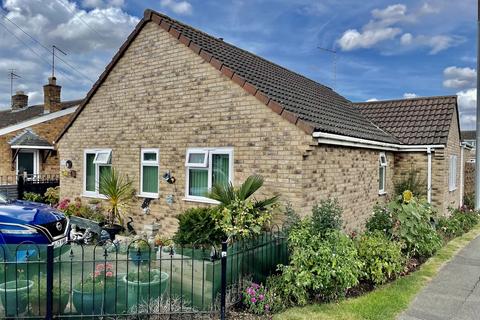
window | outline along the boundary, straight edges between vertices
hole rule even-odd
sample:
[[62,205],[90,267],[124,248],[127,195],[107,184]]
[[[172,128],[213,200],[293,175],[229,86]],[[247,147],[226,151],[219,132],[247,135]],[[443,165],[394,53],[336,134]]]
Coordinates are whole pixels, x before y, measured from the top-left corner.
[[449,191],[453,191],[456,190],[456,186],[457,166],[457,157],[456,155],[452,155],[450,156],[449,171]]
[[189,200],[208,202],[214,202],[212,201],[205,197],[214,184],[224,184],[232,182],[233,164],[233,149],[229,148],[219,148],[215,149],[187,149],[185,167],[186,165],[186,199]]
[[386,179],[387,163],[387,159],[385,153],[380,153],[379,158],[379,194],[385,194],[386,192]]
[[39,157],[38,150],[19,150],[16,161],[16,170],[17,174],[22,175],[26,172],[29,177],[33,175],[37,175],[39,170]]
[[101,197],[101,194],[99,192],[99,185],[102,178],[111,171],[111,150],[107,150],[85,150],[84,155],[84,195],[92,197]]
[[141,189],[140,196],[151,198],[157,198],[159,190],[159,149],[141,149],[141,179],[140,183]]

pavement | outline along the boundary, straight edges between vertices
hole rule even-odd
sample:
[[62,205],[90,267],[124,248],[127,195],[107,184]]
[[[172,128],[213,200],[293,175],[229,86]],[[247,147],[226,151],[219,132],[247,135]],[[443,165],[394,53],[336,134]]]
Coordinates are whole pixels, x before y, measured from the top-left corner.
[[437,275],[416,297],[411,303],[408,309],[397,318],[399,320],[444,320],[448,319],[457,320],[472,320],[480,319],[480,237],[477,237],[464,248],[451,260],[443,267]]

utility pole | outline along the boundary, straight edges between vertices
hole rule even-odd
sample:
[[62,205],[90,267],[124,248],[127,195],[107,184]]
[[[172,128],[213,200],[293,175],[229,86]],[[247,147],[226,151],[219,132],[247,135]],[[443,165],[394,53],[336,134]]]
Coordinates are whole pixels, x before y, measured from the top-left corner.
[[478,210],[480,209],[480,154],[479,150],[480,146],[480,77],[479,73],[480,67],[480,0],[477,0],[477,8],[478,12],[477,17],[477,89],[476,112],[476,144],[475,149],[476,151],[475,162],[475,209]]
[[317,48],[333,55],[333,87],[334,91],[336,89],[337,67],[337,51],[334,49],[330,49],[321,47],[317,47]]
[[54,44],[52,47],[52,78],[56,77],[55,76],[55,52],[56,50],[63,54],[63,55],[67,55],[66,53],[56,46]]
[[21,78],[20,76],[15,73],[15,69],[10,69],[9,76],[10,81],[11,103],[12,108],[13,106],[13,84],[15,79]]

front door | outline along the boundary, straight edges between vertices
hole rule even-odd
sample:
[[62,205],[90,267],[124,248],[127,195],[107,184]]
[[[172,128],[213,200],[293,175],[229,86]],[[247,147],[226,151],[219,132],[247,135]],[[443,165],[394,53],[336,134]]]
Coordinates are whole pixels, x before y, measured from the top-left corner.
[[29,175],[34,175],[38,174],[38,151],[34,150],[22,150],[18,153],[17,160],[17,174],[22,174],[25,172]]

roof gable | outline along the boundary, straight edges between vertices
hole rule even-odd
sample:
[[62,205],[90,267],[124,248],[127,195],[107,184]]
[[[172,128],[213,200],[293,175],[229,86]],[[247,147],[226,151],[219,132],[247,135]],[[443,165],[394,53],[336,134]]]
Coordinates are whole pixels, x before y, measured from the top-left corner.
[[26,129],[8,142],[12,147],[14,146],[31,147],[35,146],[36,147],[52,147],[52,145],[45,139],[37,135],[34,131],[30,129]]
[[359,138],[398,144],[398,140],[382,130],[371,122],[355,108],[351,104],[348,100],[327,87],[248,52],[157,12],[146,10],[143,18],[119,50],[88,94],[85,100],[56,140],[60,139],[84,108],[146,23],[150,21],[154,22],[176,39],[204,59],[230,79],[288,121],[296,125],[309,134],[315,131],[320,131]]
[[426,97],[409,99],[355,103],[354,105],[359,111],[385,131],[401,141],[402,144],[415,145],[420,145],[447,144],[448,136],[451,124],[457,111],[457,96],[441,96],[439,97]]

